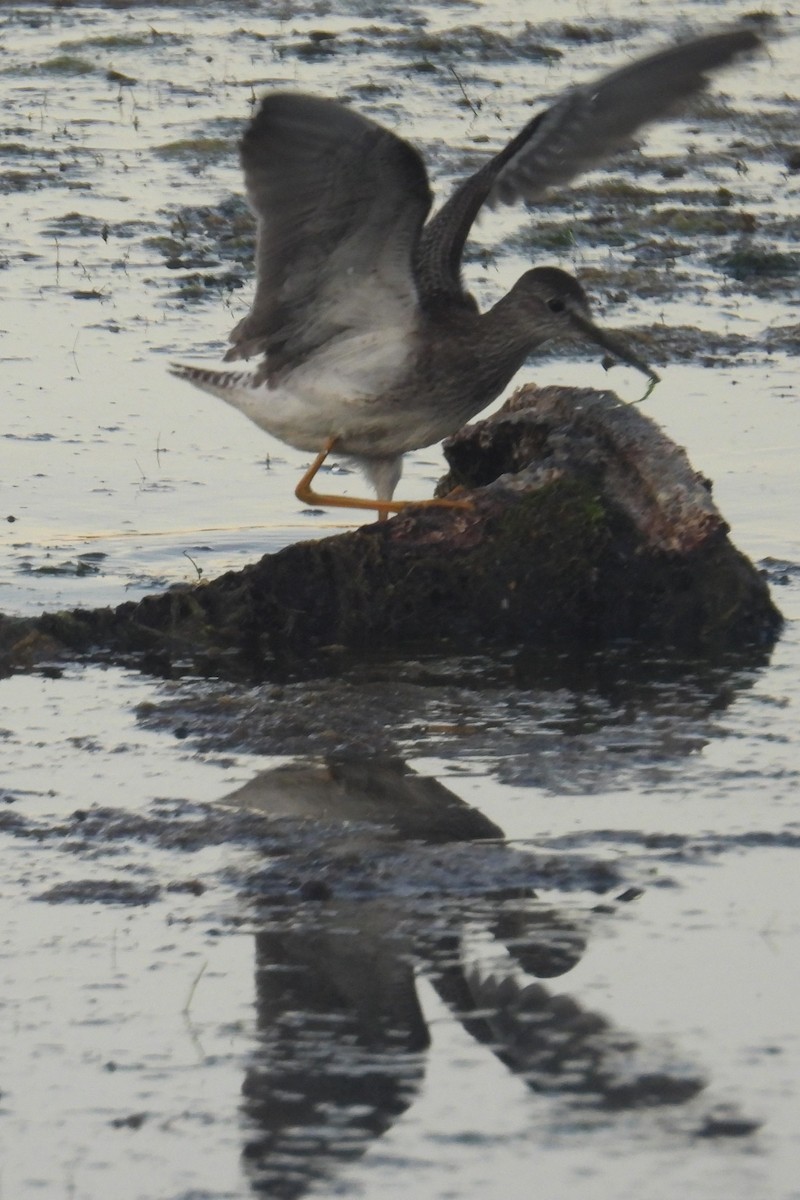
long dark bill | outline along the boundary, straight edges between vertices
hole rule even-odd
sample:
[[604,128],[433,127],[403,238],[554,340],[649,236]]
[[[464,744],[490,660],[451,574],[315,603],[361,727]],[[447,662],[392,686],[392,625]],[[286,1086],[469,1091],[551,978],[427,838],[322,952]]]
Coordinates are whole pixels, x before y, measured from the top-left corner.
[[632,350],[628,347],[624,339],[619,337],[613,332],[602,329],[593,323],[590,318],[572,309],[570,313],[572,324],[582,335],[621,361],[627,363],[647,376],[653,385],[660,381],[660,376],[642,359]]

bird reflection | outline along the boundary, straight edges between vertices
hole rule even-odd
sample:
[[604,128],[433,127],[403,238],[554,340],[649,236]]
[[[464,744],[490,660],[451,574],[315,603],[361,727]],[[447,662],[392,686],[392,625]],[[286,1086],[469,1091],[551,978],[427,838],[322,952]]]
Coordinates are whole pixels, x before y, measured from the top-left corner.
[[316,1181],[331,1176],[339,1166],[363,1154],[370,1142],[385,1132],[410,1105],[421,1083],[429,1034],[418,1002],[409,943],[394,931],[395,915],[390,909],[327,909],[293,931],[265,931],[255,935],[258,1049],[247,1072],[243,1089],[248,1128],[244,1159],[255,1190],[281,1199],[300,1196]]
[[[417,994],[417,977],[424,973],[463,1028],[533,1089],[609,1109],[687,1101],[703,1087],[701,1079],[665,1069],[641,1068],[638,1040],[567,995],[556,993],[539,981],[567,974],[580,960],[587,945],[587,921],[536,899],[534,886],[542,861],[530,854],[530,888],[485,888],[480,880],[471,893],[442,890],[432,876],[427,887],[415,875],[414,886],[347,894],[349,886],[291,906],[269,899],[255,941],[257,1040],[243,1085],[244,1162],[252,1191],[282,1200],[293,1200],[332,1178],[390,1128],[413,1103],[422,1086],[430,1037]],[[388,841],[406,854],[412,838],[424,857],[426,839],[441,847],[442,858],[459,842],[473,841],[475,852],[514,853],[498,841],[500,829],[437,781],[416,775],[395,759],[293,763],[261,774],[224,802],[279,818],[338,828],[340,849],[356,843],[363,862],[371,840],[379,863]],[[497,946],[503,967],[487,974],[470,950],[476,936]]]

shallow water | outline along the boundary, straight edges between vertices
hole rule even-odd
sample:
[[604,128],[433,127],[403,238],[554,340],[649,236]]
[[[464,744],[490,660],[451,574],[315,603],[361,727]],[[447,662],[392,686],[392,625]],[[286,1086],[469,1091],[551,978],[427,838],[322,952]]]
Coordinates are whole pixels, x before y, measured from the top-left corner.
[[[159,1198],[328,1195],[527,1196],[533,1187],[586,1200],[630,1195],[795,1198],[799,1100],[797,850],[800,557],[796,360],[790,339],[767,334],[796,324],[797,275],[737,283],[712,261],[736,236],[697,239],[691,254],[655,261],[669,288],[643,296],[613,280],[620,258],[646,270],[654,248],[580,239],[559,263],[588,275],[608,324],[702,328],[713,367],[674,357],[646,407],[709,477],[739,548],[767,565],[787,631],[768,659],[705,665],[598,660],[542,665],[522,656],[367,665],[338,679],[251,689],[186,680],[166,684],[114,667],[71,667],[1,682],[0,932],[0,1197]],[[0,12],[0,94],[3,98],[0,352],[3,364],[1,611],[12,614],[111,603],[238,566],[298,538],[326,535],[352,522],[300,510],[292,489],[304,456],[256,434],[239,415],[166,375],[171,358],[215,359],[247,302],[249,269],[220,233],[185,225],[197,208],[240,195],[233,143],[255,93],[282,84],[346,97],[423,145],[441,185],[529,118],[528,102],[685,31],[736,16],[728,4],[563,4],[532,17],[527,4],[284,5],[279,16],[259,5],[5,6]],[[646,139],[659,164],[693,145],[697,162],[681,185],[707,192],[723,187],[791,254],[800,178],[785,168],[796,112],[797,18],[785,17],[768,56],[719,81],[735,112],[664,125]],[[482,301],[498,295],[527,263],[513,238],[531,219],[513,211],[483,221],[469,274]],[[607,385],[598,363],[550,358],[525,370],[536,381]],[[400,495],[428,495],[443,463],[438,448],[410,456]],[[627,159],[616,177],[667,188],[658,171]],[[618,369],[609,380],[628,399],[639,394],[636,376]],[[721,366],[715,336],[740,339]]]

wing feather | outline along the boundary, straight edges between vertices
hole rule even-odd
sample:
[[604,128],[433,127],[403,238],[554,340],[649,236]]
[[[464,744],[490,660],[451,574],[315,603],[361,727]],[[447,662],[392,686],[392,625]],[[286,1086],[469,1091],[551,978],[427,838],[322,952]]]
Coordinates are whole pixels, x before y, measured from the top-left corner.
[[481,206],[536,201],[549,189],[564,184],[605,160],[642,126],[675,110],[683,100],[707,87],[710,72],[729,63],[735,56],[760,46],[759,37],[749,28],[742,27],[704,36],[645,57],[588,84],[572,89],[547,109],[537,114],[504,149],[461,185],[426,226],[418,245],[416,271],[424,306],[433,306],[445,298],[464,298],[460,274],[463,247]]
[[233,329],[228,359],[247,358],[259,353],[268,353],[271,365],[296,364],[345,329],[364,333],[388,325],[411,326],[419,302],[412,270],[413,251],[432,200],[422,159],[410,145],[383,128],[334,101],[293,93],[273,93],[265,98],[242,139],[241,154],[248,200],[257,217],[256,292],[250,313]]

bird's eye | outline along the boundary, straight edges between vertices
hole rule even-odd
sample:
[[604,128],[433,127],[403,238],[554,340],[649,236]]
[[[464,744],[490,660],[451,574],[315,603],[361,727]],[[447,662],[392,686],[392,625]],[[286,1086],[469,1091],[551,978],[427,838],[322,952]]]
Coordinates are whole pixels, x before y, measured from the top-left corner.
[[551,312],[558,314],[565,311],[565,303],[563,299],[555,297],[547,301],[547,305]]

